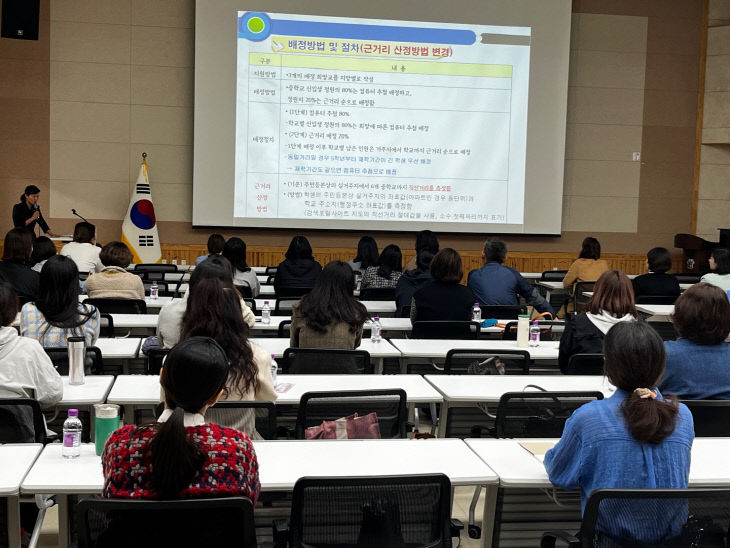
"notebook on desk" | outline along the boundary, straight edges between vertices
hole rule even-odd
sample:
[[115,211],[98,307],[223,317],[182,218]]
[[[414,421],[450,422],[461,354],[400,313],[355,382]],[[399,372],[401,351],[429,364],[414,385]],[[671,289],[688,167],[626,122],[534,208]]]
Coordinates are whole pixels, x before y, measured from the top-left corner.
[[553,449],[555,443],[551,441],[549,442],[521,442],[520,445],[529,452],[536,458],[543,463],[545,455],[549,449]]

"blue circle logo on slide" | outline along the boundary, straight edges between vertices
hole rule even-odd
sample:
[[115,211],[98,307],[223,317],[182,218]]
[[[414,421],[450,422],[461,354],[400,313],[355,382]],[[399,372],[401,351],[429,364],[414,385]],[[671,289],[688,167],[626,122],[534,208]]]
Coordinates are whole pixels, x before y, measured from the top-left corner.
[[269,37],[271,29],[271,20],[265,13],[259,12],[248,12],[239,17],[238,24],[238,34],[239,38],[244,38],[252,41],[259,42],[264,40]]
[[148,230],[154,227],[156,222],[154,207],[151,201],[143,199],[134,203],[130,212],[130,217],[133,224],[140,230]]

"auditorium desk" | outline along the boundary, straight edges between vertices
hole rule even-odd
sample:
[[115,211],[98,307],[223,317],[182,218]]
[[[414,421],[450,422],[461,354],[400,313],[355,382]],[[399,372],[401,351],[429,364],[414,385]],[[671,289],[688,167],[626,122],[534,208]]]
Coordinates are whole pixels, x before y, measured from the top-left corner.
[[11,548],[17,548],[21,547],[20,531],[21,527],[20,520],[20,509],[19,500],[21,483],[44,446],[40,444],[5,444],[0,446],[0,497],[6,500],[6,515],[7,532],[0,531],[0,535],[7,535],[7,545]]
[[[396,310],[396,306],[394,301],[360,301],[364,305],[365,305],[369,314],[373,316],[378,315],[378,314],[392,316]],[[272,297],[270,298],[259,298],[255,299],[256,307],[259,312],[264,307],[264,301],[268,301],[273,313],[275,303],[275,299]]]
[[655,316],[667,319],[674,311],[674,305],[657,305],[637,304],[636,308],[638,311],[651,317]]
[[131,337],[133,338],[101,338],[97,339],[95,346],[101,350],[103,359],[107,359],[128,360],[137,358],[142,340],[141,338]]
[[63,396],[60,402],[57,403],[55,407],[57,413],[73,408],[88,411],[90,419],[90,429],[91,439],[94,440],[94,404],[104,403],[111,389],[114,382],[114,376],[110,375],[86,375],[84,384],[80,385],[69,385],[69,376],[63,376]]

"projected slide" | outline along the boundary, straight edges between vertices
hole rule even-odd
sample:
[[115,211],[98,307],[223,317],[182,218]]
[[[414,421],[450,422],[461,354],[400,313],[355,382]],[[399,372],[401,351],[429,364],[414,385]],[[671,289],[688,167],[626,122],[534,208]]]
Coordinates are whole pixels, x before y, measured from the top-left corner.
[[266,219],[415,221],[432,223],[523,224],[525,197],[525,170],[530,48],[530,28],[323,17],[254,12],[238,12],[234,215],[238,218]]

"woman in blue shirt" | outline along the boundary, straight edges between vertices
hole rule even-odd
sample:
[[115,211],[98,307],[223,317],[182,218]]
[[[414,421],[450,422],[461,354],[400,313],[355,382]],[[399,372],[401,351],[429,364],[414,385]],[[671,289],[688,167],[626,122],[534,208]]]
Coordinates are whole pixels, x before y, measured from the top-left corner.
[[[692,417],[688,409],[671,397],[663,398],[656,386],[664,371],[665,353],[661,337],[646,322],[623,322],[613,326],[604,339],[605,373],[617,390],[612,397],[588,403],[577,410],[566,423],[562,438],[545,456],[545,466],[551,481],[559,487],[566,489],[580,488],[582,511],[592,491],[601,488],[687,488],[691,447],[694,436]],[[665,504],[659,516],[641,501],[633,502],[618,500],[612,504],[621,506],[613,509],[603,506],[596,529],[609,537],[643,543],[654,543],[678,536],[687,518],[687,503]]]

